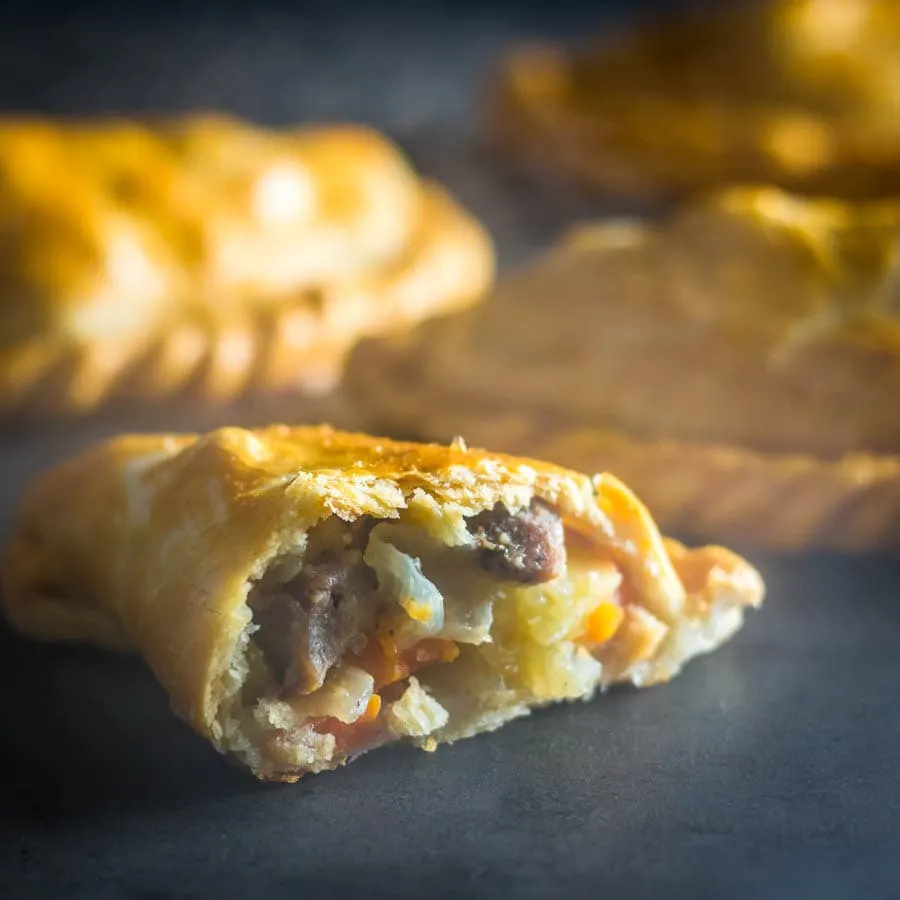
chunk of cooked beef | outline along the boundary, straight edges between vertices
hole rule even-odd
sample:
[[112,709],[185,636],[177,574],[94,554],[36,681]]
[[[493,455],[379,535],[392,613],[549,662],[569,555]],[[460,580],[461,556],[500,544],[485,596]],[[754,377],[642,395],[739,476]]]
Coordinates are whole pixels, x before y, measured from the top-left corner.
[[374,626],[373,596],[378,586],[374,572],[364,564],[360,550],[350,550],[343,553],[322,553],[312,562],[304,563],[300,573],[273,593],[259,595],[251,599],[255,620],[260,627],[253,637],[266,658],[274,676],[286,693],[308,693],[322,686],[328,670],[343,657],[350,646],[370,632]]
[[263,599],[255,597],[251,602],[254,620],[259,627],[253,636],[253,640],[262,652],[275,679],[281,686],[289,682],[288,674],[291,670],[295,659],[308,652],[308,616],[301,606],[285,595],[274,594]]
[[498,577],[524,584],[536,584],[550,581],[562,574],[566,564],[565,534],[561,517],[544,503],[534,500],[527,509],[514,513],[499,501],[494,507],[468,519],[467,526],[475,538],[481,566],[488,572]]

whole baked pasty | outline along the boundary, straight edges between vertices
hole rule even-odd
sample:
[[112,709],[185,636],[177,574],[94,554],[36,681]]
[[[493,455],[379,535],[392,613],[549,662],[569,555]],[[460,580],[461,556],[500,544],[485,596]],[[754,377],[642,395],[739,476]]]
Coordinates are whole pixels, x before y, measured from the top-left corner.
[[851,204],[798,199],[774,189],[735,188],[684,208],[660,225],[618,221],[580,228],[544,259],[508,277],[481,308],[423,326],[408,343],[368,342],[350,364],[347,386],[370,428],[437,439],[460,432],[479,444],[551,460],[580,470],[614,472],[636,491],[664,530],[705,540],[747,542],[784,551],[817,546],[848,551],[900,549],[900,203]]
[[642,505],[611,475],[588,477],[540,462],[469,450],[459,440],[449,447],[401,443],[319,427],[276,427],[254,432],[231,428],[200,436],[123,436],[47,473],[29,490],[3,568],[4,603],[10,620],[25,633],[50,640],[77,640],[139,651],[168,692],[174,708],[215,746],[265,779],[293,781],[305,773],[334,768],[368,749],[405,738],[426,749],[496,727],[538,705],[591,696],[597,687],[623,680],[642,686],[671,678],[689,658],[717,647],[740,627],[745,607],[760,604],[764,586],[753,567],[721,547],[690,550],[662,538]]
[[420,182],[398,150],[376,133],[352,126],[272,132],[222,117],[198,116],[159,122],[0,119],[0,411],[87,410],[112,398],[143,399],[183,393],[224,400],[250,389],[321,393],[339,378],[347,351],[360,336],[404,327],[429,315],[473,302],[491,282],[494,255],[487,234],[438,186]]
[[577,48],[524,47],[509,56],[494,94],[490,126],[502,145],[538,166],[555,167],[602,191],[644,197],[667,197],[730,182],[769,182],[797,192],[861,197],[900,194],[900,5],[894,0],[745,0],[708,5],[694,12],[675,13]]

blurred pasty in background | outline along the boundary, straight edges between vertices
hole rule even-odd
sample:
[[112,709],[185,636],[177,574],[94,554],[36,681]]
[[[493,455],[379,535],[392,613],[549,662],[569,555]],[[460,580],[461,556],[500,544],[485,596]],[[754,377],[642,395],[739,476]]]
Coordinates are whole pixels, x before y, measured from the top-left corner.
[[174,709],[215,745],[263,779],[293,781],[305,773],[334,768],[379,745],[405,739],[425,749],[498,727],[538,705],[590,697],[597,688],[624,681],[640,686],[671,679],[689,659],[718,647],[741,626],[745,608],[762,602],[764,587],[754,567],[720,546],[691,550],[663,538],[639,501],[613,476],[587,477],[546,464],[453,446],[417,445],[318,428],[271,427],[254,432],[231,427],[205,435],[127,436],[108,442],[45,474],[29,490],[3,565],[3,604],[14,626],[42,639],[83,641],[139,652],[169,694]]
[[734,188],[688,206],[660,225],[618,221],[578,228],[547,257],[501,281],[493,297],[479,308],[417,328],[413,341],[365,342],[351,360],[346,385],[371,428],[432,438],[459,433],[478,443],[548,459],[584,471],[611,471],[631,485],[666,531],[780,549],[819,547],[853,551],[900,548],[900,204],[802,200],[772,188]]
[[419,180],[398,150],[376,132],[349,126],[272,133],[225,117],[197,116],[151,123],[111,120],[79,123],[39,119],[6,119],[0,128],[0,411],[46,408],[83,411],[114,397],[144,399],[185,391],[207,399],[232,397],[249,388],[313,393],[328,390],[339,377],[346,353],[359,336],[405,326],[431,314],[474,302],[492,279],[493,251],[487,234],[440,187]]
[[675,15],[571,49],[546,46],[522,47],[505,61],[491,111],[491,127],[500,142],[535,165],[557,168],[604,192],[647,197],[665,197],[730,182],[768,182],[802,193],[866,196],[900,194],[900,5],[894,0],[749,0],[743,3],[722,3]]

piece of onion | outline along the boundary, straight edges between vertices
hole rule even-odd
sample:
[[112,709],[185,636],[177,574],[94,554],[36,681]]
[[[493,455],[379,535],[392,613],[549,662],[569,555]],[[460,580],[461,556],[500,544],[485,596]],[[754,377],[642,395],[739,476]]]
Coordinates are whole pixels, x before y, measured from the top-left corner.
[[386,597],[394,598],[409,619],[402,624],[400,635],[395,635],[398,645],[403,646],[409,641],[436,635],[444,627],[444,604],[442,595],[431,581],[422,573],[419,561],[409,556],[381,538],[376,527],[371,536],[364,557],[365,562],[376,572],[380,587]]

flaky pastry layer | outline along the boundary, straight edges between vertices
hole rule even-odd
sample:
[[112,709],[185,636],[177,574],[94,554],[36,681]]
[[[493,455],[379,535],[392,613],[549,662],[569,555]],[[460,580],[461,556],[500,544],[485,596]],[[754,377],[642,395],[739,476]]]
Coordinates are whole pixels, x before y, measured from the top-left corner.
[[720,546],[692,550],[662,538],[644,507],[615,477],[590,477],[536,461],[452,446],[418,445],[318,428],[274,427],[253,432],[232,428],[205,435],[132,436],[108,442],[46,474],[29,489],[2,568],[5,613],[19,630],[41,639],[85,641],[140,652],[170,696],[174,709],[217,747],[262,778],[291,781],[307,772],[333,768],[379,744],[406,738],[426,749],[492,728],[547,702],[590,697],[597,687],[624,680],[641,686],[671,678],[689,658],[713,649],[740,627],[744,608],[762,602],[763,584],[752,566]]

